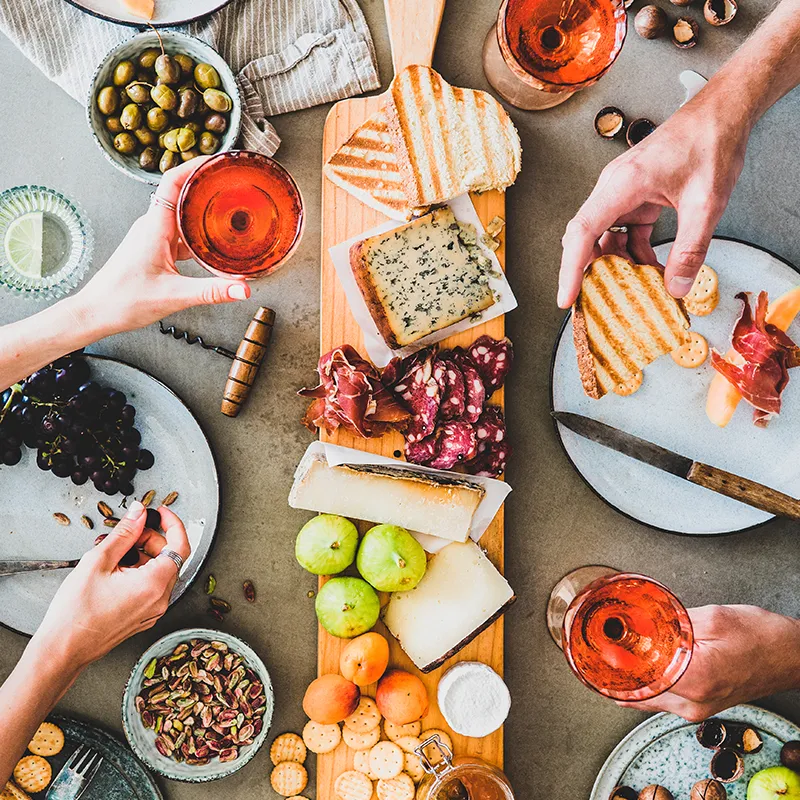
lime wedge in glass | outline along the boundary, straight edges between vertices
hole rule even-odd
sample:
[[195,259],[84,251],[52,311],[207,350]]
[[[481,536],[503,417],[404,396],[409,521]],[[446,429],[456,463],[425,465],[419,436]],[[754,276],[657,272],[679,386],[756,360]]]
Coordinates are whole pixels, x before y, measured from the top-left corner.
[[8,227],[4,240],[5,255],[10,266],[23,275],[30,277],[37,278],[42,276],[43,252],[43,224],[44,214],[40,211],[32,211],[18,217]]

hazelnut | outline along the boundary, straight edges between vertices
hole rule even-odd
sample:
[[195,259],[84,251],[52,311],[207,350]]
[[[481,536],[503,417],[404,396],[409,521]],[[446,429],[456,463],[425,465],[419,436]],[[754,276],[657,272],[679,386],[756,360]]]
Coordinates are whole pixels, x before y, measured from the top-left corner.
[[782,746],[780,754],[780,761],[782,765],[797,772],[800,772],[800,741],[788,741]]
[[673,795],[664,787],[660,785],[650,785],[639,791],[638,800],[673,800]]
[[732,21],[737,12],[738,8],[736,0],[707,0],[704,4],[704,17],[709,24],[716,26],[721,26],[727,24]]
[[637,33],[642,37],[646,39],[654,39],[658,38],[664,34],[667,28],[668,19],[666,14],[663,9],[655,5],[645,5],[637,13],[634,20],[634,26]]
[[672,38],[675,45],[681,48],[690,48],[696,45],[699,37],[699,28],[698,24],[694,19],[687,17],[680,17],[673,26]]
[[727,800],[727,792],[723,784],[713,779],[706,779],[698,782],[692,787],[691,791],[690,800]]
[[621,786],[617,786],[611,793],[608,800],[637,800],[638,794],[635,789],[625,785]]
[[619,108],[609,106],[601,109],[595,117],[594,124],[597,134],[606,139],[613,139],[618,135],[625,125],[625,120],[623,112]]
[[645,118],[640,118],[631,122],[628,127],[626,133],[626,140],[629,147],[633,147],[640,142],[654,131],[656,127],[654,123]]

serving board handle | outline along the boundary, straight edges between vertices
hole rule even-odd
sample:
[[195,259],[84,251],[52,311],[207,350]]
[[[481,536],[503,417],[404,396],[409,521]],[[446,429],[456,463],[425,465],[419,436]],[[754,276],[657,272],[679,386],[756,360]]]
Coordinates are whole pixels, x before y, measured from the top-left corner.
[[384,0],[389,35],[391,43],[394,70],[395,76],[412,63],[430,67],[432,63],[434,49],[441,23],[445,0]]
[[689,481],[778,516],[794,519],[800,519],[800,500],[799,500],[751,480],[699,462],[694,462],[687,477]]

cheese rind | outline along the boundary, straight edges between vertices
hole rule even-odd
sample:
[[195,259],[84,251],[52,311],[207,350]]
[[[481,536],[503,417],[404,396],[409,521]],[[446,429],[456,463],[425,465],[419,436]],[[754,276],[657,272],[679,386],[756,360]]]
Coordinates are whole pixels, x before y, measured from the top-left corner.
[[465,543],[451,543],[431,559],[422,581],[411,591],[394,593],[384,612],[384,623],[417,667],[423,672],[431,672],[460,650],[499,617],[516,598],[509,584],[489,560],[478,545],[470,541]]
[[344,465],[331,466],[321,457],[315,457],[297,473],[288,501],[291,507],[333,514],[380,523],[392,524],[453,541],[463,542],[468,538],[474,515],[485,493],[482,487],[465,481],[441,479],[403,469],[393,469],[389,467]]

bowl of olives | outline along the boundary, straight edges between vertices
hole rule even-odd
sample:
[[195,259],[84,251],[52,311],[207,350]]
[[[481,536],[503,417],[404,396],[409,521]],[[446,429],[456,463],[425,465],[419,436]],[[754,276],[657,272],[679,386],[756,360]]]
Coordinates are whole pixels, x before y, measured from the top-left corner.
[[224,60],[212,47],[198,39],[179,32],[150,30],[136,35],[112,49],[98,67],[91,82],[87,107],[88,122],[98,145],[111,163],[120,170],[142,182],[157,185],[163,172],[200,155],[208,155],[232,149],[239,135],[242,103],[233,72]]

